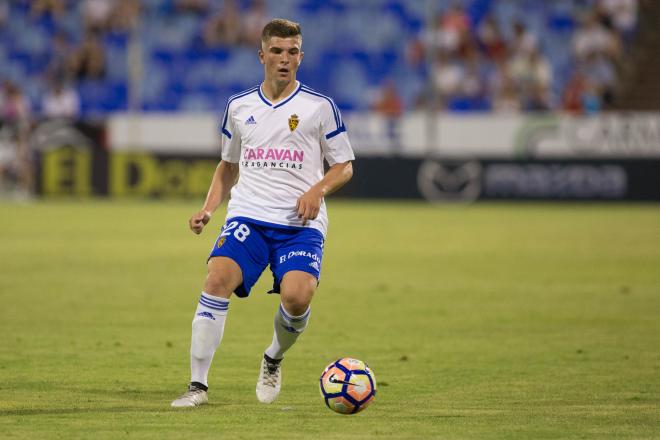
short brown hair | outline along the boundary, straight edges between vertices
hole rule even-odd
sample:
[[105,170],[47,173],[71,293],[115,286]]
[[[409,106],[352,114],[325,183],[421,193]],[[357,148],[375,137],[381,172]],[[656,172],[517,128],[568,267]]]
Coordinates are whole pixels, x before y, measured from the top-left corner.
[[300,24],[286,19],[272,19],[263,29],[261,36],[262,42],[267,42],[271,37],[290,38],[288,37],[302,36],[301,28]]

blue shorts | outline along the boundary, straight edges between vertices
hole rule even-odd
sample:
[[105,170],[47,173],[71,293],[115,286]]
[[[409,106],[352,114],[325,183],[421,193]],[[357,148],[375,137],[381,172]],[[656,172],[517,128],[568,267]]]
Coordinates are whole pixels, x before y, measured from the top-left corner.
[[215,242],[209,258],[221,256],[230,258],[236,262],[242,270],[243,282],[235,291],[236,295],[240,297],[247,297],[252,287],[257,281],[265,269],[269,265],[274,279],[273,290],[268,293],[279,293],[281,281],[285,273],[294,270],[307,272],[319,279],[323,253],[324,238],[321,232],[312,228],[296,227],[279,225],[243,217],[234,217],[227,220]]

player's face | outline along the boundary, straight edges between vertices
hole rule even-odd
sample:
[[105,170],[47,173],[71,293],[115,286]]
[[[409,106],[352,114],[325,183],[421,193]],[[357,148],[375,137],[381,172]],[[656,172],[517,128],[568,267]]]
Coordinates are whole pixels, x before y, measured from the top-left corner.
[[273,80],[284,83],[288,83],[295,80],[296,74],[303,57],[303,53],[301,49],[302,38],[299,36],[286,38],[276,37],[271,37],[267,43],[262,43],[262,48],[259,52],[260,61],[265,67],[265,80]]

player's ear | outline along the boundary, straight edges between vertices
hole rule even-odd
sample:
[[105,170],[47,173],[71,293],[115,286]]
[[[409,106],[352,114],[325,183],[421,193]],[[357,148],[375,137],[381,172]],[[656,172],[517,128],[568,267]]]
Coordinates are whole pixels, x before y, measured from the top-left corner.
[[300,53],[300,60],[299,64],[303,62],[302,61],[304,57],[304,53],[302,50]]
[[265,64],[264,53],[262,49],[259,49],[258,52],[258,56],[261,64]]

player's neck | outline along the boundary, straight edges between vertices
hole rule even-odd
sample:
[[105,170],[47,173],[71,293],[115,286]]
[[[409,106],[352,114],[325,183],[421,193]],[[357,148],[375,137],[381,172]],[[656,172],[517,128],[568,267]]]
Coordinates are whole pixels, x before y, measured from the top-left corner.
[[265,96],[271,103],[275,103],[284,99],[293,93],[296,88],[298,84],[295,79],[288,83],[283,83],[273,80],[264,80],[261,87],[262,88],[262,92]]

